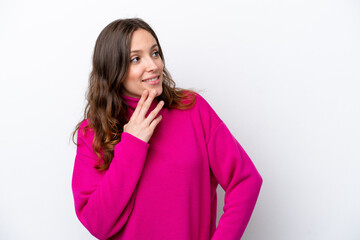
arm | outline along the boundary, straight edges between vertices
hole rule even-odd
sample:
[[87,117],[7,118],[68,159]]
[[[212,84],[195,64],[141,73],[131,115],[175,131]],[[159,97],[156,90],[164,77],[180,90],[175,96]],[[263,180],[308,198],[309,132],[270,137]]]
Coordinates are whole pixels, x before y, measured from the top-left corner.
[[91,234],[100,239],[106,239],[119,232],[126,222],[133,208],[136,195],[136,186],[141,175],[144,165],[149,144],[127,133],[122,133],[122,140],[115,146],[113,159],[108,170],[104,174],[94,168],[97,159],[91,147],[92,139],[90,136],[85,137],[82,133],[82,128],[80,128],[78,134],[78,145],[74,168],[72,184],[76,214],[83,225],[88,229]]
[[155,118],[163,106],[163,102],[158,103],[157,107],[146,117],[145,116],[149,109],[151,103],[156,95],[156,91],[149,93],[145,90],[142,95],[135,110],[128,123],[124,125],[124,131],[121,136],[121,141],[114,147],[114,157],[106,173],[97,171],[94,167],[97,162],[97,157],[92,149],[92,145],[94,134],[89,130],[83,136],[83,128],[86,122],[85,120],[80,127],[78,133],[78,144],[72,183],[76,213],[79,219],[86,228],[96,237],[102,239],[106,239],[117,233],[123,228],[131,213],[135,203],[136,193],[136,187],[143,170],[149,145],[148,143],[157,125],[161,121],[161,116]]
[[209,158],[211,170],[221,186],[225,191],[224,212],[220,219],[218,226],[211,240],[224,240],[239,240],[243,234],[253,211],[262,183],[262,179],[249,157],[237,141],[232,135],[224,123],[221,122],[212,134],[207,145],[208,145]]

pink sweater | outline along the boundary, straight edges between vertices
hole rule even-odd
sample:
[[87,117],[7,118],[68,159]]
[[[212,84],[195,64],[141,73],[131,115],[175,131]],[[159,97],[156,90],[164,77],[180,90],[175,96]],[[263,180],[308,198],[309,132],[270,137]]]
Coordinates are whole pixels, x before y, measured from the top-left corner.
[[[204,99],[197,93],[195,106],[189,110],[161,109],[162,118],[148,144],[128,133],[122,133],[121,140],[115,147],[113,160],[108,170],[102,173],[94,168],[97,158],[92,149],[93,131],[87,130],[84,135],[81,130],[89,122],[83,121],[78,133],[78,144],[72,182],[76,213],[82,224],[98,239],[155,240],[210,240],[239,240],[244,232],[253,210],[262,184],[262,179],[249,157],[222,121]],[[219,183],[225,191],[224,212],[216,229],[217,196],[216,189]],[[139,99],[124,96],[128,105],[135,108]],[[154,109],[157,103],[155,98],[150,109]],[[131,115],[133,110],[129,109]]]

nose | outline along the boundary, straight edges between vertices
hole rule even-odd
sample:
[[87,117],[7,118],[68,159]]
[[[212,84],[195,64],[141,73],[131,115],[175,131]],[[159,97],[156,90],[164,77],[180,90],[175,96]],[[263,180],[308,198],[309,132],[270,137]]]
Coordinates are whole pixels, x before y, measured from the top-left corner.
[[147,60],[146,65],[146,70],[149,71],[157,70],[158,66],[156,65],[155,60],[150,58],[150,59]]

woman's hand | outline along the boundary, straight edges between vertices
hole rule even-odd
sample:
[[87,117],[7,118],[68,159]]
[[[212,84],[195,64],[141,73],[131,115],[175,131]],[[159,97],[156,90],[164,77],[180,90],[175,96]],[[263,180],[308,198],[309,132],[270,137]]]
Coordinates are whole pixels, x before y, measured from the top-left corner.
[[156,95],[156,91],[154,90],[149,93],[149,90],[144,90],[135,110],[130,119],[128,123],[124,125],[124,131],[146,142],[148,142],[153,134],[155,128],[162,119],[161,115],[155,118],[164,105],[164,102],[162,101],[159,102],[154,110],[146,117],[145,116],[148,111],[150,106]]

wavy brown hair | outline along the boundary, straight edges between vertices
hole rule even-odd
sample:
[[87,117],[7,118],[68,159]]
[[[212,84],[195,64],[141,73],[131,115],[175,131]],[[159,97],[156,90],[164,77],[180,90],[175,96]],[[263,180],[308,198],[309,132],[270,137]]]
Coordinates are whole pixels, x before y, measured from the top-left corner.
[[189,109],[195,104],[195,91],[177,88],[170,74],[165,67],[165,62],[162,50],[158,39],[154,31],[146,22],[139,18],[129,18],[127,19],[119,19],[112,22],[104,28],[98,37],[95,45],[92,62],[92,70],[89,79],[89,84],[87,92],[87,103],[84,112],[84,117],[76,126],[72,134],[72,139],[76,146],[75,137],[82,122],[87,119],[89,124],[83,128],[83,135],[86,129],[92,128],[94,132],[94,137],[92,145],[93,150],[98,157],[99,163],[94,167],[100,170],[105,170],[109,168],[114,155],[114,146],[121,141],[121,135],[124,125],[130,120],[127,113],[128,107],[121,95],[123,86],[123,82],[126,77],[129,68],[130,60],[130,56],[131,40],[133,32],[139,29],[143,29],[149,32],[155,39],[158,45],[159,50],[159,54],[164,64],[163,73],[162,94],[157,97],[158,101],[163,100],[165,108]]

